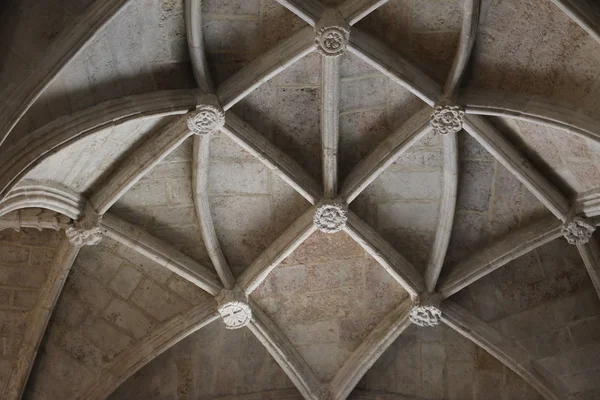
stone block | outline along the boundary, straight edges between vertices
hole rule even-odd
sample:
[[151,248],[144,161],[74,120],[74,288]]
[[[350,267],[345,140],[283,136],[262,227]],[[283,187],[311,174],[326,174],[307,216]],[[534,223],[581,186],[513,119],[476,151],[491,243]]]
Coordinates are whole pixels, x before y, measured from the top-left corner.
[[56,253],[55,249],[42,248],[32,247],[31,252],[30,264],[33,266],[40,266],[45,268],[49,267],[52,263],[54,259]]
[[295,324],[285,327],[285,332],[290,341],[296,346],[300,346],[316,344],[337,343],[339,340],[340,329],[335,321],[318,321],[301,324]]
[[490,390],[490,388],[502,388],[503,384],[503,378],[501,373],[486,371],[478,371],[477,369],[474,373],[473,392],[473,396],[474,400],[503,400],[503,395],[502,390]]
[[0,231],[0,246],[3,246],[4,243],[8,244],[17,242],[23,246],[35,246],[52,248],[56,248],[60,243],[63,237],[62,233],[52,230],[46,229],[39,231],[37,229],[29,228],[24,228],[19,232],[9,229]]
[[261,25],[263,29],[262,34],[262,51],[266,50],[288,37],[296,31],[306,26],[306,23],[299,18],[294,14],[278,3],[274,2],[267,2],[263,4]]
[[558,376],[564,376],[582,373],[597,369],[597,362],[600,355],[600,344],[593,344],[569,351],[565,351],[559,354],[540,360],[540,364],[549,371],[549,372]]
[[53,315],[54,319],[71,327],[77,326],[84,318],[87,312],[87,306],[78,298],[77,293],[67,286],[62,291],[54,310]]
[[299,346],[297,347],[299,352],[311,367],[317,376],[324,381],[328,381],[332,379],[345,361],[351,354],[350,350],[329,344],[313,344],[315,345]]
[[185,179],[180,181],[174,180],[168,182],[167,189],[167,196],[169,204],[176,205],[184,205],[193,204],[192,184],[190,180]]
[[172,274],[171,271],[133,250],[120,244],[116,252],[134,266],[138,268],[146,275],[150,277],[159,283],[165,284]]
[[318,231],[314,233],[289,256],[282,262],[282,265],[288,265],[309,264],[329,261],[332,260],[342,260],[361,257],[364,253],[360,246],[344,232],[332,234],[326,234]]
[[94,279],[83,273],[81,268],[76,264],[72,270],[66,282],[66,287],[78,296],[82,301],[90,306],[94,312],[98,312],[104,308],[110,300],[112,296],[111,293],[102,286]]
[[220,132],[219,133],[213,134],[210,141],[210,158],[214,160],[226,161],[227,160],[234,160],[255,161],[254,156],[248,152],[232,139],[224,133]]
[[444,397],[445,389],[444,385],[445,375],[445,367],[446,353],[444,344],[431,342],[429,343],[421,343],[422,372],[423,386],[423,393],[427,398],[440,399]]
[[91,371],[98,372],[106,365],[106,360],[103,359],[102,353],[90,340],[83,336],[80,331],[74,331],[62,336],[60,347],[72,358],[86,367]]
[[458,142],[458,146],[459,154],[463,155],[462,160],[477,161],[493,161],[495,160],[491,154],[484,148],[481,145],[478,141],[465,131],[460,131],[457,136]]
[[521,340],[519,343],[529,351],[535,359],[539,359],[553,356],[573,349],[573,345],[567,329],[562,329],[552,332],[548,332],[541,335]]
[[381,174],[367,189],[366,193],[372,194],[377,202],[388,202],[392,200],[436,200],[440,198],[441,192],[441,175],[438,171],[432,172],[405,172],[400,170],[390,169]]
[[40,288],[46,280],[47,271],[39,268],[30,268],[14,266],[6,266],[0,265],[0,284],[7,286],[14,286],[30,288]]
[[231,232],[248,233],[263,232],[271,228],[272,220],[272,210],[269,196],[213,196],[211,199],[211,211],[216,231],[219,232]]
[[113,298],[109,305],[104,311],[103,315],[106,320],[131,333],[134,337],[138,339],[142,337],[153,327],[153,323],[141,312],[127,303],[117,298]]
[[110,283],[110,287],[123,297],[128,298],[136,287],[143,277],[142,273],[126,262],[122,263],[121,267],[116,274]]
[[359,77],[342,79],[340,90],[340,108],[341,112],[346,112],[351,110],[368,108],[380,106],[385,107],[386,104],[387,80],[383,75],[378,74],[375,76]]
[[422,170],[443,169],[443,155],[441,150],[429,150],[425,148],[419,149],[415,148],[403,154],[394,161],[393,167],[406,171],[413,170]]
[[343,319],[339,321],[339,338],[340,342],[345,342],[358,343],[364,340],[367,336],[377,325],[385,315],[372,313],[371,315],[363,318],[357,318]]
[[438,220],[439,206],[439,202],[421,202],[397,201],[381,204],[377,207],[378,212],[377,215],[378,225],[381,230],[393,230],[398,229],[415,233],[420,232],[435,232]]
[[472,362],[458,361],[448,361],[446,364],[446,379],[448,400],[473,400],[473,378],[474,368]]
[[366,284],[367,306],[370,311],[374,314],[385,314],[389,312],[397,306],[408,296],[407,292],[389,274],[380,264],[370,257],[364,268],[364,272],[366,275]]
[[209,181],[209,190],[211,194],[219,195],[242,194],[266,194],[270,192],[268,187],[269,179],[268,168],[260,162],[214,162],[210,164]]
[[158,206],[168,204],[167,187],[166,182],[164,181],[141,180],[122,196],[118,203],[119,206],[129,207],[133,208],[143,206]]
[[179,297],[160,287],[150,280],[146,279],[136,289],[131,296],[131,300],[141,308],[158,320],[163,321],[189,308],[189,305]]
[[5,244],[2,244],[0,248],[0,263],[3,265],[18,265],[27,263],[29,261],[30,253],[29,249],[27,247],[23,247]]
[[80,328],[81,333],[95,345],[99,349],[102,351],[104,360],[111,360],[128,347],[132,342],[131,338],[121,331],[108,324],[105,320],[93,317],[87,317]]
[[124,260],[113,252],[112,249],[108,249],[103,246],[101,241],[99,246],[84,246],[80,251],[77,260],[77,264],[91,275],[97,278],[103,285],[107,285],[113,278]]
[[314,52],[302,58],[283,71],[275,78],[278,85],[318,86],[321,81],[321,68],[322,58],[318,53]]
[[[391,123],[390,127],[392,131],[399,128],[421,109],[426,106],[421,100],[405,88],[392,80],[388,79],[387,85],[388,87],[388,116]],[[437,137],[435,138],[436,144],[440,142]],[[418,147],[421,144],[417,144]]]
[[489,209],[491,194],[491,189],[494,172],[494,163],[475,161],[467,161],[461,163],[460,167],[457,204],[457,209],[462,210],[484,212]]
[[503,334],[510,338],[519,339],[541,334],[558,329],[578,320],[587,318],[591,316],[596,315],[598,307],[598,299],[596,293],[590,290],[585,290],[574,295],[541,305],[503,319],[496,324]]
[[589,318],[578,321],[574,323],[569,327],[572,340],[575,346],[580,346],[593,343],[600,343],[600,316],[594,316]]
[[168,284],[169,289],[192,305],[197,305],[202,303],[208,300],[211,296],[195,285],[188,281],[174,274]]
[[26,309],[30,309],[34,308],[37,302],[39,296],[37,291],[25,290],[14,290],[13,305],[17,307],[22,307]]
[[207,1],[202,5],[204,6],[202,11],[208,13],[226,15],[258,15],[260,10],[260,0],[233,0],[224,2],[220,1],[216,1]]
[[311,288],[310,283],[308,280],[307,268],[303,265],[296,265],[294,266],[278,267],[273,270],[262,285],[254,292],[256,296],[262,297],[263,296],[286,297],[290,298],[296,294],[304,293]]
[[203,26],[206,50],[210,53],[246,53],[254,54],[260,49],[258,48],[260,31],[259,25],[257,21],[239,19],[217,20],[204,19]]
[[412,27],[417,30],[425,30],[429,31],[442,30],[460,30],[462,21],[462,3],[457,0],[426,0],[419,3],[419,7],[412,7]]
[[375,74],[378,72],[376,70],[364,61],[348,52],[346,52],[340,56],[340,74],[343,78],[359,76]]
[[446,348],[446,358],[448,363],[455,362],[459,365],[466,363],[471,363],[474,359],[476,352],[476,345],[472,342],[464,337],[453,329],[444,329],[444,340]]
[[339,164],[338,162],[340,177],[342,179],[365,157],[390,134],[385,109],[371,109],[347,113],[340,115],[340,121]]

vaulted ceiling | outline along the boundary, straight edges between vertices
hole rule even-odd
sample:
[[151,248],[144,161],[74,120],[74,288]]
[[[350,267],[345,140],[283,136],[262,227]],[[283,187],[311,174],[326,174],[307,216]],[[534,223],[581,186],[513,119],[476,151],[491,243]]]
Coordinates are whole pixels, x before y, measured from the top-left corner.
[[600,398],[600,245],[595,231],[600,213],[600,7],[589,0],[14,0],[0,4],[0,388],[3,399],[135,399],[486,400],[501,399],[589,400]]

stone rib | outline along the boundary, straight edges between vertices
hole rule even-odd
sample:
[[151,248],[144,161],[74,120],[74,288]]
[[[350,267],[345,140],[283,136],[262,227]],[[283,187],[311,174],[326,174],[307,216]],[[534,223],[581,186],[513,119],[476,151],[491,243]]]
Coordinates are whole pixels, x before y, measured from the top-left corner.
[[167,243],[151,235],[140,228],[130,223],[124,221],[109,213],[104,215],[102,222],[102,226],[106,231],[107,236],[158,263],[212,295],[216,295],[221,291],[222,287],[215,274],[210,270],[177,250]]
[[561,236],[562,223],[552,216],[550,216],[522,228],[506,236],[479,252],[458,263],[451,271],[439,284],[437,290],[446,298],[452,295],[511,261]]
[[465,119],[464,129],[472,136],[529,190],[558,218],[565,223],[567,219],[570,207],[567,200],[557,187],[553,184],[528,160],[493,126],[482,118],[477,116],[470,116]]

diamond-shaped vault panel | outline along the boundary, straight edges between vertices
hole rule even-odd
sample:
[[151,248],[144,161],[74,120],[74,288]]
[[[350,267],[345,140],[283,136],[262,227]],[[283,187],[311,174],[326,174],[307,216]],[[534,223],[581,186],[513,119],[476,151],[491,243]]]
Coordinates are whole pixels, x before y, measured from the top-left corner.
[[374,259],[369,256],[345,233],[325,234],[317,231],[279,266],[270,275],[252,296],[282,330],[319,377],[324,380],[330,380],[350,355],[382,317],[407,297],[407,293],[396,283]]

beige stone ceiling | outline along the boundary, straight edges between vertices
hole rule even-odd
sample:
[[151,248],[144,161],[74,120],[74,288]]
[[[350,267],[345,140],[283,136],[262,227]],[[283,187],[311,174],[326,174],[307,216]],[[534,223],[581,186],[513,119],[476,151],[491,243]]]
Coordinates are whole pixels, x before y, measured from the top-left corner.
[[[588,244],[569,245],[559,230],[577,215],[597,224],[600,177],[600,8],[591,0],[322,0],[325,7],[374,6],[350,31],[351,48],[338,58],[340,71],[328,76],[326,58],[312,48],[226,107],[219,90],[266,62],[263,53],[295,38],[309,25],[287,8],[319,9],[314,0],[194,0],[201,4],[201,24],[191,28],[205,46],[189,55],[184,0],[14,0],[0,6],[0,340],[0,398],[14,399],[262,400],[266,399],[475,400],[590,400],[600,398],[600,254],[597,233]],[[295,245],[289,233],[304,218],[312,228],[312,213],[324,189],[323,138],[332,132],[322,120],[329,114],[322,100],[332,81],[339,83],[339,141],[335,159],[339,189],[383,142],[416,120],[415,113],[444,101],[467,108],[467,121],[487,121],[487,127],[446,135],[429,131],[391,158],[349,205],[350,213],[367,225],[330,234],[316,230]],[[182,124],[181,115],[206,101],[195,94],[197,73],[210,75],[230,123],[237,116],[257,132],[259,157],[239,145],[240,137],[218,130],[206,136],[184,135],[169,152],[159,139]],[[136,178],[106,206],[102,242],[71,253],[64,229],[91,212],[88,208],[121,172]],[[233,287],[223,277],[223,259],[238,288],[249,294],[254,319],[247,328],[228,330],[218,316],[214,294]],[[430,280],[442,297],[442,323],[434,327],[411,326],[407,312],[419,299],[425,303]],[[441,94],[458,55],[470,54],[458,88],[443,98]],[[466,37],[471,6],[480,10],[472,53],[458,45]],[[281,261],[252,287],[246,282],[263,260],[284,254]],[[384,56],[356,40],[366,33],[385,46]],[[132,173],[128,166],[142,165],[147,155],[158,162]],[[429,82],[441,92],[439,98],[426,98]],[[89,126],[85,116],[110,107]],[[301,193],[315,181],[319,198]],[[292,251],[282,253],[276,245],[283,237]],[[196,56],[206,54],[208,70],[203,72]],[[361,246],[353,235],[371,234]],[[482,147],[481,131],[493,139]],[[443,265],[439,279],[429,275]],[[459,174],[451,173],[455,156]]]

